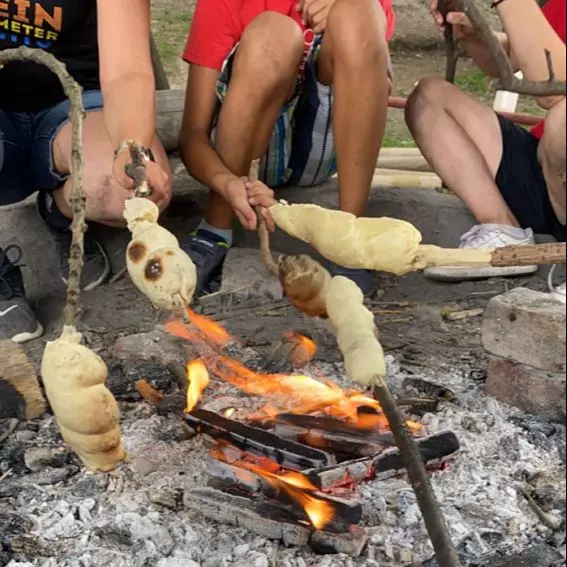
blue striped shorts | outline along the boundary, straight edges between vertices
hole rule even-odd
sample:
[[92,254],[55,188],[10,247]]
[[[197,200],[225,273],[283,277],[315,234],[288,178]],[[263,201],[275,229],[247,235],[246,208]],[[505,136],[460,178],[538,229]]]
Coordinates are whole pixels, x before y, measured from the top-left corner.
[[[322,35],[315,38],[306,58],[304,71],[293,98],[284,105],[275,125],[269,144],[268,149],[261,162],[260,169],[260,178],[269,187],[279,187],[287,185],[310,187],[323,183],[336,173],[336,160],[332,132],[331,112],[333,99],[332,88],[318,83],[316,76],[316,66],[317,58],[322,41]],[[217,95],[221,105],[228,91],[233,58],[238,46],[237,44],[226,58],[217,81]]]

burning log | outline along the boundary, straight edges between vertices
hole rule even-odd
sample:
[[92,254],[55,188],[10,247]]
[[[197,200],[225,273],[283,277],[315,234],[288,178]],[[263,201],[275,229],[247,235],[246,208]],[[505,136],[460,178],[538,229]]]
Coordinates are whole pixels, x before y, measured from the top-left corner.
[[[296,520],[303,522],[307,521],[326,531],[336,533],[348,533],[350,526],[359,524],[362,518],[362,508],[359,502],[337,497],[317,491],[306,477],[295,479],[298,483],[304,482],[305,487],[294,486],[294,490],[300,490],[304,502],[307,497],[315,510],[316,516],[312,519],[300,500],[283,489],[281,484],[254,471],[229,464],[216,461],[214,466],[209,471],[212,477],[208,486],[233,494],[245,494],[252,498],[257,498],[262,495],[283,505]],[[327,510],[328,517],[324,517],[320,510]]]
[[317,531],[308,526],[297,522],[285,507],[275,502],[259,501],[240,496],[229,494],[208,487],[185,491],[183,500],[186,507],[194,510],[213,520],[245,528],[267,539],[282,541],[287,546],[304,546],[309,545],[315,552],[332,553],[343,553],[356,558],[360,555],[367,541],[367,537],[364,531],[358,526],[353,526],[347,534],[339,534]]
[[336,456],[340,461],[346,458],[361,457],[368,457],[373,456],[381,452],[385,447],[359,438],[347,436],[340,433],[327,431],[323,429],[308,429],[295,425],[280,423],[273,428],[273,432],[280,438],[304,444],[313,447],[328,451]]
[[[354,483],[373,478],[384,479],[405,473],[405,466],[400,451],[397,447],[392,447],[373,457],[347,461],[320,469],[315,469],[308,471],[303,471],[314,485],[321,490],[350,485]],[[415,441],[421,458],[427,468],[431,468],[439,465],[455,454],[460,448],[460,444],[455,434],[450,431],[444,431]]]
[[280,438],[262,429],[251,427],[209,411],[196,409],[185,415],[185,420],[188,425],[198,432],[204,433],[217,440],[226,441],[241,450],[257,455],[270,458],[278,463],[281,467],[293,470],[301,470],[309,468],[319,468],[334,464],[335,460],[333,456],[323,451]]

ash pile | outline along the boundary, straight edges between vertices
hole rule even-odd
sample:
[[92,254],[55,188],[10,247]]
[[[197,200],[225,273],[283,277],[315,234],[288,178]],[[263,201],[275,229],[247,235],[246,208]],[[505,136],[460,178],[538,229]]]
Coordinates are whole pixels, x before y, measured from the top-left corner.
[[[106,359],[110,372],[108,386],[122,406],[122,434],[131,461],[109,474],[89,474],[62,444],[52,415],[30,420],[3,419],[0,431],[6,431],[0,450],[0,565],[22,566],[293,567],[411,567],[435,567],[436,561],[413,491],[405,478],[402,461],[379,405],[369,393],[353,390],[341,362],[329,362],[328,349],[316,349],[319,338],[291,332],[265,350],[249,347],[209,319],[195,317],[199,328],[164,328],[119,338]],[[388,355],[388,383],[408,420],[464,566],[477,567],[529,566],[548,567],[565,564],[565,426],[526,415],[484,394],[483,375],[472,359],[437,368],[417,367],[402,356]]]

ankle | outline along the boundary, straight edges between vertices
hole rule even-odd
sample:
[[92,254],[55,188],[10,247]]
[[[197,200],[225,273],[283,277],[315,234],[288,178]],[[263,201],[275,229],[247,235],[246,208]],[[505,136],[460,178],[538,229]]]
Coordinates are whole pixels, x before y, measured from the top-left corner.
[[222,242],[230,247],[232,245],[233,235],[233,231],[230,229],[220,228],[209,223],[205,220],[202,220],[196,230],[196,235],[200,236],[209,240],[212,240],[216,242]]

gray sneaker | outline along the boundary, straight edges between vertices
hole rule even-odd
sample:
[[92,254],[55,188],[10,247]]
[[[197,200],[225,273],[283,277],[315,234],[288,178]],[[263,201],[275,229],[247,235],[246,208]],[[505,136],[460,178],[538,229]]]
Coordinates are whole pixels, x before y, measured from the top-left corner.
[[[37,201],[38,212],[53,238],[59,259],[60,274],[62,281],[66,286],[69,270],[69,254],[72,238],[72,234],[69,228],[69,221],[59,212],[53,199],[49,194],[39,193]],[[86,291],[93,290],[107,280],[111,271],[111,265],[107,254],[102,245],[86,230],[84,237],[84,263],[81,280],[81,290]]]
[[[19,263],[22,257],[21,249],[15,245],[11,245],[4,250],[0,248],[0,339],[23,343],[39,337],[43,334],[43,327],[37,320],[25,297],[24,285]],[[13,261],[8,258],[9,252],[13,254]]]

